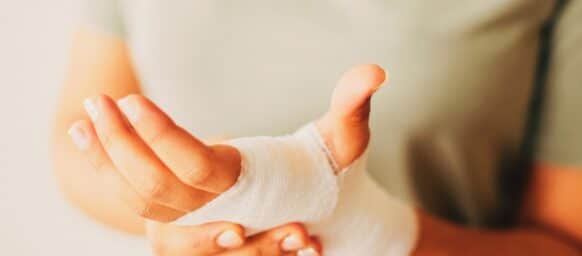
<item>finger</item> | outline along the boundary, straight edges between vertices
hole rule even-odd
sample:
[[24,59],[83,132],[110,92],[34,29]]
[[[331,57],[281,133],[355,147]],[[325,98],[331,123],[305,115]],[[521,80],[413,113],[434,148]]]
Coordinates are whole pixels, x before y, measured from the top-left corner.
[[172,221],[185,214],[179,211],[156,204],[149,204],[135,191],[130,186],[116,170],[97,137],[93,126],[90,121],[82,120],[74,123],[69,131],[69,133],[77,146],[84,154],[95,168],[105,184],[114,197],[120,198],[125,204],[137,214],[146,218],[161,221]]
[[245,236],[243,227],[237,224],[226,222],[216,222],[195,226],[181,226],[148,222],[148,235],[156,255],[214,255],[229,249],[233,249],[238,248],[243,245]]
[[316,237],[311,237],[306,247],[301,249],[297,251],[296,255],[299,256],[316,256],[323,255],[323,249],[320,240]]
[[345,73],[339,81],[333,93],[331,103],[328,112],[317,122],[317,126],[337,165],[337,169],[342,169],[354,161],[366,149],[369,139],[369,122],[370,104],[372,95],[380,88],[386,77],[384,70],[378,66],[369,64],[356,67]]
[[167,115],[148,99],[140,95],[130,95],[120,100],[118,104],[139,135],[175,175],[183,182],[191,186],[210,192],[219,193],[226,190],[236,182],[240,171],[240,156],[237,150],[231,147],[222,145],[207,146],[188,132],[174,123],[171,118]]
[[367,121],[369,115],[370,101],[371,96],[379,89],[386,79],[386,73],[382,68],[374,64],[368,64],[355,67],[345,73],[338,82],[333,92],[329,112],[341,121],[345,121],[349,122],[356,121]]
[[179,181],[156,156],[151,150],[128,125],[123,116],[112,99],[106,96],[99,96],[85,100],[85,107],[93,122],[98,137],[111,160],[128,183],[150,204],[156,203],[185,212],[189,212],[198,208],[215,196],[214,195],[195,189]]
[[243,255],[280,256],[305,248],[308,243],[309,237],[307,231],[303,225],[296,223],[291,223],[262,233],[254,236],[248,239],[244,246],[236,250],[232,250],[220,255],[227,256]]

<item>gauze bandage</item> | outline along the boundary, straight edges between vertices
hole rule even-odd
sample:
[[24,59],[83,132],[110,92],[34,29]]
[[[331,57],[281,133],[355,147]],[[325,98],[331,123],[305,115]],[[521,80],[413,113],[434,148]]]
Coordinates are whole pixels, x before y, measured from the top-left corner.
[[416,215],[413,209],[385,193],[369,176],[366,170],[366,154],[335,176],[330,156],[314,124],[309,124],[292,135],[280,137],[259,137],[238,139],[228,142],[240,151],[242,158],[242,170],[238,181],[228,190],[201,208],[184,216],[174,223],[186,225],[195,225],[215,221],[228,221],[240,224],[248,228],[251,234],[291,222],[302,222],[308,225],[311,234],[319,236],[323,243],[326,255],[330,256],[379,255],[401,256],[409,255],[415,245],[417,233],[417,224]]

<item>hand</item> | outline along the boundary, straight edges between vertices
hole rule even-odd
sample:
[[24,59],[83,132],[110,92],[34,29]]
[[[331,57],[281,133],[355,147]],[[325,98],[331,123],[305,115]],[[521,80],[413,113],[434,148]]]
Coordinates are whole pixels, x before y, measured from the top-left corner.
[[93,122],[82,120],[76,122],[69,132],[78,146],[85,154],[114,194],[121,199],[140,216],[153,220],[164,222],[172,221],[201,206],[229,187],[236,181],[240,168],[240,157],[237,150],[227,146],[207,146],[178,126],[151,102],[142,96],[132,95],[117,103],[107,96],[100,96],[86,100],[85,106]]
[[[163,222],[172,221],[200,207],[234,184],[240,172],[240,153],[235,148],[225,145],[206,145],[173,122],[168,116],[149,100],[139,95],[130,95],[117,103],[107,96],[100,96],[86,100],[85,105],[92,122],[82,120],[75,123],[69,132],[79,148],[83,150],[117,195],[121,198],[140,215],[146,218]],[[376,65],[364,65],[352,69],[341,78],[334,92],[328,112],[317,122],[317,126],[335,161],[338,165],[338,170],[348,165],[364,151],[369,141],[369,131],[368,122],[371,96],[378,89],[385,79],[384,71]]]
[[241,226],[225,222],[208,223],[203,225],[186,227],[160,223],[148,222],[148,235],[156,256],[188,256],[193,255],[204,256],[209,255],[232,256],[270,256],[289,255],[312,256],[321,255],[321,248],[317,239],[309,236],[304,226],[296,223],[287,224],[244,239],[244,231]]

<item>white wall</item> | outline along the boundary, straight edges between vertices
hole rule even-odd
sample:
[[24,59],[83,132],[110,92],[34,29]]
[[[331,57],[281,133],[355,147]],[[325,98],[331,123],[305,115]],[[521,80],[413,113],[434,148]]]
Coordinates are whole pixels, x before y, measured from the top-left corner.
[[0,162],[0,255],[93,255],[97,256],[110,255],[149,255],[148,250],[143,241],[109,231],[91,222],[78,212],[70,208],[59,196],[49,168],[47,144],[48,126],[58,88],[64,72],[64,67],[70,32],[74,23],[77,0],[0,0],[0,89]]

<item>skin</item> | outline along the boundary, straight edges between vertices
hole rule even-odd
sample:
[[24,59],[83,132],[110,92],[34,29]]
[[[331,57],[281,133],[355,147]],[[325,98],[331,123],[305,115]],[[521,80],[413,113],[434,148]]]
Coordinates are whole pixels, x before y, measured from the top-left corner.
[[[110,185],[126,182],[115,171],[97,171],[95,164],[98,158],[89,159],[85,152],[78,150],[66,132],[72,123],[80,119],[87,120],[88,116],[81,106],[84,99],[90,96],[105,93],[116,99],[129,94],[139,94],[141,90],[130,63],[128,51],[123,42],[111,36],[92,32],[83,28],[75,34],[70,54],[71,58],[67,78],[61,92],[53,125],[51,141],[52,162],[56,178],[63,194],[73,205],[100,223],[120,231],[138,235],[147,235],[157,255],[214,255],[221,252],[227,255],[249,255],[260,253],[264,255],[283,255],[281,244],[281,232],[296,235],[302,246],[322,250],[316,237],[310,237],[304,226],[295,222],[251,237],[244,237],[244,229],[235,223],[220,222],[185,228],[179,228],[159,222],[146,222],[146,218],[141,216],[155,211],[156,206],[148,210],[142,209],[138,213],[140,200],[130,187]],[[227,230],[233,231],[241,236],[241,245],[235,248],[220,246],[216,241],[218,233]],[[125,190],[125,201],[119,194]],[[133,196],[136,200],[128,200]],[[93,148],[100,148],[93,144]]]
[[302,224],[296,223],[289,224],[279,227],[249,238],[242,244],[233,248],[227,249],[221,247],[215,242],[217,236],[225,230],[234,230],[243,237],[244,235],[244,229],[238,225],[224,222],[214,223],[209,223],[197,226],[188,227],[160,224],[162,223],[149,222],[148,235],[152,244],[153,250],[156,255],[214,255],[228,256],[241,255],[249,256],[282,255],[295,255],[295,252],[287,253],[281,250],[280,241],[290,235],[294,235],[300,238],[301,246],[304,247],[315,248],[316,251],[321,252],[321,247],[317,239],[309,237],[305,228]]
[[[175,219],[207,202],[234,183],[240,171],[240,157],[236,149],[222,145],[207,145],[178,126],[154,104],[139,94],[139,86],[131,70],[127,50],[122,42],[108,36],[82,31],[77,36],[73,49],[71,71],[63,95],[58,111],[54,136],[55,170],[64,192],[73,203],[98,220],[116,228],[136,233],[143,232],[143,222],[139,216],[163,222]],[[523,211],[523,224],[515,229],[504,231],[473,229],[458,226],[419,210],[420,236],[414,255],[579,255],[582,241],[582,221],[574,216],[581,211],[582,199],[571,195],[582,193],[582,179],[580,170],[547,165],[536,169]],[[340,169],[350,163],[361,154],[368,144],[370,135],[368,126],[371,95],[380,87],[385,78],[384,70],[374,65],[363,65],[350,70],[340,80],[334,92],[329,110],[316,124]],[[149,228],[148,234],[158,255],[213,255],[216,241],[208,238],[216,229],[213,225],[183,228],[157,223]],[[281,236],[276,236],[278,228],[248,239],[238,250],[222,250],[223,255],[248,255],[255,252],[264,255],[285,255],[280,246]],[[73,127],[89,138],[84,148],[77,151],[63,132],[75,121]],[[90,122],[80,109],[81,101],[89,96],[98,110]],[[315,239],[309,239],[307,232],[297,231],[306,246],[321,250]],[[106,180],[110,186],[99,184],[94,180]],[[134,94],[119,101],[114,100],[126,94]],[[274,244],[279,245],[272,251],[267,247]],[[110,96],[93,96],[102,92]],[[178,157],[185,154],[192,157],[188,158]],[[117,198],[124,198],[121,204]]]

